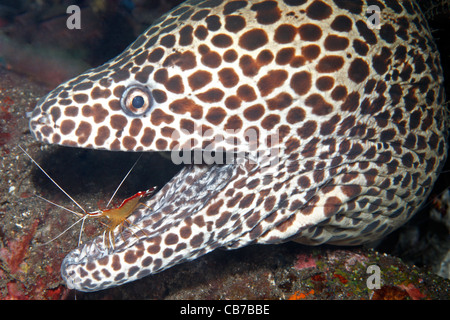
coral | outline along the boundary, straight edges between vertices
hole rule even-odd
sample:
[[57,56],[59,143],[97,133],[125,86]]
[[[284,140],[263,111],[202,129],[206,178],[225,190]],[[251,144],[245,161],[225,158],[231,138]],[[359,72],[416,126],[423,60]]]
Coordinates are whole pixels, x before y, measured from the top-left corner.
[[5,298],[5,300],[27,300],[27,296],[24,292],[24,287],[22,284],[15,282],[12,281],[7,284],[8,295]]
[[411,283],[410,283],[406,285],[404,284],[399,285],[398,287],[406,291],[410,298],[414,300],[418,300],[423,299],[426,297],[422,292]]
[[24,234],[21,239],[8,240],[8,246],[6,247],[0,248],[0,259],[9,270],[12,275],[18,272],[20,266],[24,259],[29,247],[29,244],[33,237],[36,231],[39,221],[40,220],[36,219],[30,229],[26,232]]
[[316,267],[316,263],[314,259],[311,254],[303,254],[303,253],[297,255],[297,261],[294,266],[295,269],[301,270],[307,268],[314,268]]
[[304,293],[297,291],[292,295],[287,299],[289,300],[301,300],[306,298],[311,295],[311,296],[314,295],[315,292],[312,288],[309,292],[305,293]]
[[371,300],[403,300],[407,299],[407,292],[395,286],[389,286],[385,285],[387,286],[382,286],[380,289],[374,290]]

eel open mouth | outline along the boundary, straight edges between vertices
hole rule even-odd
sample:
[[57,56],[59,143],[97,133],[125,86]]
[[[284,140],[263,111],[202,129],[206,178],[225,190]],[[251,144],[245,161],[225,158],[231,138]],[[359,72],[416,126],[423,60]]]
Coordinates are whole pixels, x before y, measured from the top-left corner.
[[[82,291],[95,291],[118,285],[135,280],[150,274],[156,273],[181,262],[191,260],[210,251],[233,242],[236,237],[235,230],[242,228],[235,222],[234,227],[218,229],[217,222],[205,220],[204,208],[212,203],[230,182],[238,176],[238,166],[233,163],[223,165],[189,165],[184,168],[143,206],[134,212],[127,220],[127,227],[122,230],[117,227],[114,233],[115,242],[113,247],[106,243],[103,235],[75,249],[66,256],[61,267],[61,274],[68,287]],[[207,211],[212,217],[216,214],[213,207]]]

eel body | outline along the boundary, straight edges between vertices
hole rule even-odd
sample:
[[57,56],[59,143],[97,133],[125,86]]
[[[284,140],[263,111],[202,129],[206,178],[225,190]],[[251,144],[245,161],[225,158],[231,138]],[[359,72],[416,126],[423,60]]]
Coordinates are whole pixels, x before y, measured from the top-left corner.
[[[447,151],[446,136],[448,125],[439,55],[424,17],[415,1],[326,0],[242,1],[187,1],[159,19],[119,56],[57,87],[39,102],[30,119],[30,130],[39,141],[73,147],[136,152],[171,151],[172,160],[187,164],[172,180],[129,217],[128,229],[116,230],[114,247],[109,246],[99,237],[71,251],[63,261],[61,273],[69,288],[85,291],[96,291],[129,282],[196,258],[220,247],[233,249],[252,244],[272,244],[293,240],[310,245],[329,244],[356,245],[383,237],[405,223],[418,209],[426,197],[443,165]],[[183,151],[199,151],[202,164],[186,163]]]

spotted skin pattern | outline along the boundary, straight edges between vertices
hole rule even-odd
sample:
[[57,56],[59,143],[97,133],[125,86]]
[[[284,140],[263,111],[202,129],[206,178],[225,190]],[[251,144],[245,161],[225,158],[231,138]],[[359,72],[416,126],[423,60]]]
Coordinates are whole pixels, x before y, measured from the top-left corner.
[[[207,150],[248,151],[241,162],[218,165],[188,165],[142,207],[130,216],[128,226],[121,234],[116,230],[114,248],[106,247],[101,236],[69,253],[62,264],[62,275],[68,286],[81,291],[94,291],[120,285],[198,257],[219,247],[237,248],[250,244],[272,244],[291,240],[313,245],[325,243],[355,245],[383,237],[407,221],[423,202],[443,165],[447,147],[445,137],[447,124],[439,56],[421,11],[413,1],[349,1],[343,0],[211,1],[187,1],[158,20],[118,57],[59,86],[40,101],[32,115],[29,128],[37,139],[48,143],[85,148],[128,151],[169,151],[181,148]],[[380,7],[380,28],[371,30],[366,13],[369,4]],[[278,163],[272,164],[265,155],[276,146]],[[256,133],[256,143],[247,138],[250,132]],[[277,140],[269,142],[268,136],[277,133]]]

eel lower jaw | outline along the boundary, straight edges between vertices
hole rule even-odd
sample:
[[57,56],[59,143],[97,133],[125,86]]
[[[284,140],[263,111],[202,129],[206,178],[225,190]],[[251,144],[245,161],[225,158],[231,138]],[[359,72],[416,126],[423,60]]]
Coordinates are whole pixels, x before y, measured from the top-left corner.
[[[114,232],[114,247],[106,243],[104,234],[80,246],[69,253],[62,262],[61,269],[62,276],[69,288],[81,291],[95,291],[114,286],[107,281],[103,285],[101,280],[96,286],[86,287],[86,279],[92,277],[89,273],[93,265],[105,260],[114,260],[114,256],[123,255],[128,250],[133,251],[136,246],[142,246],[142,242],[160,238],[164,239],[167,234],[176,233],[180,226],[188,220],[192,221],[197,217],[203,215],[202,211],[236,177],[239,166],[235,164],[228,164],[224,165],[189,165],[185,167],[177,174],[158,192],[128,218],[124,229],[117,228]],[[147,274],[157,273],[181,262],[191,260],[226,244],[217,238],[215,243],[210,241],[199,248],[184,250],[184,254],[180,251],[181,258],[164,261],[158,266],[153,266]],[[138,279],[132,277],[122,283]]]

